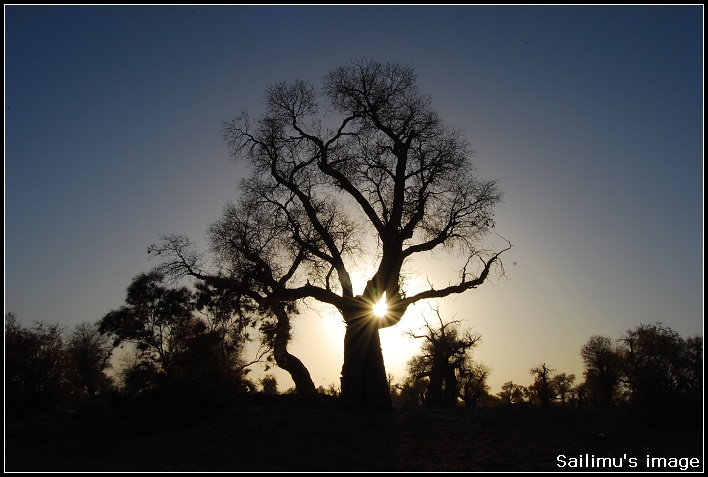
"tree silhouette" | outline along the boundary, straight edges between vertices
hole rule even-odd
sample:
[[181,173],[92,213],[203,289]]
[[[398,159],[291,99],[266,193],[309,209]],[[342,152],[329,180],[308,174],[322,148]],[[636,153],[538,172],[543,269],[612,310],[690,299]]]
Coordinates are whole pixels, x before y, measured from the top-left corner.
[[100,332],[97,323],[79,323],[72,329],[66,341],[66,349],[68,356],[76,371],[76,380],[81,392],[86,393],[89,399],[94,399],[103,391],[113,387],[110,379],[105,372],[111,367],[110,360],[114,349],[108,337]]
[[[138,395],[160,383],[165,388],[169,387],[188,398],[194,397],[211,398],[208,394],[218,389],[237,389],[241,384],[241,378],[251,364],[260,361],[260,354],[250,363],[242,359],[243,341],[248,337],[244,330],[248,323],[232,317],[237,307],[229,293],[204,287],[195,295],[186,287],[174,288],[164,285],[165,276],[158,270],[137,275],[128,287],[125,305],[106,314],[98,323],[98,329],[103,333],[114,337],[114,347],[126,342],[135,346],[137,353],[136,358],[125,374],[126,386]],[[206,311],[202,318],[197,312],[200,308]]]
[[254,360],[245,360],[246,344],[252,341],[251,335],[256,325],[252,311],[241,295],[229,289],[215,288],[204,282],[197,282],[195,295],[196,307],[201,313],[199,322],[203,328],[188,338],[186,351],[182,355],[183,368],[189,368],[187,375],[202,382],[202,386],[207,389],[218,389],[222,391],[238,391],[250,385],[244,378],[252,364],[262,361],[263,357],[267,352],[267,347],[262,347],[256,350]]
[[581,388],[590,393],[590,398],[595,400],[599,406],[604,407],[610,406],[614,402],[621,374],[621,357],[620,352],[611,338],[599,335],[592,335],[581,348],[580,355],[584,365],[585,385]]
[[70,391],[72,376],[70,364],[66,352],[63,337],[64,330],[60,325],[37,322],[30,328],[22,327],[14,313],[10,312],[5,315],[5,397],[7,409],[11,411],[39,411],[44,412],[54,410],[61,401],[68,397]]
[[278,394],[277,380],[275,376],[271,374],[268,374],[259,380],[262,388],[262,392],[265,394]]
[[[198,260],[167,260],[174,269],[228,287],[243,287],[261,307],[311,298],[338,309],[346,324],[340,396],[345,407],[365,407],[389,410],[392,406],[378,330],[398,323],[409,306],[420,300],[443,297],[475,288],[484,283],[503,250],[491,253],[481,243],[493,227],[493,210],[502,198],[495,181],[480,181],[474,174],[470,149],[461,132],[445,125],[431,105],[430,99],[419,92],[413,70],[408,66],[361,60],[331,70],[325,77],[321,95],[327,104],[320,106],[314,87],[300,80],[277,83],[265,92],[265,113],[252,124],[246,113],[224,125],[225,138],[235,159],[249,161],[253,175],[241,183],[241,201],[227,210],[242,227],[235,236],[221,223],[211,230],[212,250],[218,259],[218,268],[210,271],[201,270]],[[429,252],[442,249],[462,256],[462,266],[454,283],[409,294],[401,274],[405,264]],[[363,253],[376,267],[360,294],[353,288],[352,273]],[[373,314],[373,306],[384,298],[389,309],[383,319]],[[167,252],[163,246],[152,250]]]
[[411,364],[409,360],[409,365],[408,372],[398,383],[394,385],[395,393],[392,392],[394,403],[398,408],[419,407],[425,403],[425,396],[429,380],[427,377],[420,377],[416,375],[415,368],[410,367]]
[[473,408],[483,401],[489,399],[489,387],[487,380],[492,370],[483,363],[478,363],[473,361],[470,356],[467,356],[462,364],[460,371],[460,382],[462,391],[460,397],[465,403],[465,407]]
[[265,224],[268,208],[246,204],[242,200],[242,208],[228,203],[221,218],[209,227],[209,238],[212,251],[223,261],[228,270],[211,275],[201,271],[201,257],[194,250],[194,245],[187,237],[175,235],[164,235],[162,244],[149,246],[148,252],[154,255],[169,257],[158,269],[162,272],[173,277],[192,276],[202,281],[201,289],[220,290],[238,300],[239,314],[260,318],[261,342],[269,354],[267,358],[289,373],[299,394],[312,399],[318,393],[307,367],[287,349],[291,338],[291,315],[297,312],[297,307],[293,300],[278,300],[274,297],[283,292],[299,266],[306,256],[302,248],[295,255],[282,254],[284,244]]
[[566,399],[572,392],[573,388],[573,384],[576,378],[574,374],[559,373],[553,376],[550,381],[550,387],[553,389],[553,393],[557,398],[561,400],[563,406],[566,406]]
[[679,399],[687,397],[694,398],[702,393],[702,338],[696,337],[686,341],[675,331],[661,323],[654,324],[642,324],[625,332],[620,339],[622,346],[622,375],[632,394],[632,399],[643,405],[662,406],[676,403]]
[[527,389],[525,386],[514,384],[513,381],[508,381],[502,385],[501,390],[497,395],[500,399],[503,404],[516,404],[524,402],[526,396],[529,394]]
[[154,362],[167,376],[175,371],[177,354],[186,346],[185,340],[196,324],[194,313],[194,302],[191,292],[185,287],[174,289],[163,286],[164,276],[155,270],[148,273],[142,273],[135,277],[127,289],[126,304],[118,309],[110,311],[98,322],[100,332],[114,336],[114,347],[126,342],[134,344],[141,353],[145,360]]
[[[411,337],[424,340],[421,349],[421,354],[409,361],[409,371],[415,376],[419,378],[426,376],[429,380],[425,403],[426,407],[456,407],[457,398],[461,397],[458,380],[458,375],[462,375],[466,371],[472,372],[472,365],[469,360],[471,351],[482,337],[478,334],[474,334],[469,330],[462,332],[459,329],[460,320],[454,320],[444,323],[438,309],[434,309],[439,322],[439,327],[433,327],[426,320],[424,325],[425,333],[419,335],[407,330],[405,334]],[[466,370],[465,365],[471,368]]]
[[534,382],[530,387],[530,389],[536,392],[542,407],[546,408],[550,406],[550,401],[556,396],[551,386],[551,378],[554,370],[547,367],[545,363],[542,363],[541,365],[531,368],[530,372],[534,377]]

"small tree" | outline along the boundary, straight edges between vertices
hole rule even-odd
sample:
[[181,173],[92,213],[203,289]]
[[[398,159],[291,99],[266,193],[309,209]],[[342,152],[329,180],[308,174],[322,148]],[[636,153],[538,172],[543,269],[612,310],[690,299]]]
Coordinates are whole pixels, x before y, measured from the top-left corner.
[[429,377],[429,382],[425,404],[429,407],[455,407],[460,394],[459,390],[458,375],[464,375],[465,370],[465,364],[470,365],[469,355],[482,337],[468,330],[460,331],[459,326],[461,322],[456,320],[444,323],[438,309],[434,309],[440,326],[432,327],[426,319],[424,324],[425,334],[416,334],[410,331],[404,333],[411,337],[424,340],[421,349],[421,354],[410,363],[414,366],[409,366],[418,378],[425,376]]
[[571,395],[573,388],[573,384],[575,380],[575,375],[573,374],[560,373],[551,377],[550,385],[556,397],[561,400],[563,406],[566,406],[566,399]]
[[589,398],[602,407],[610,406],[614,402],[620,381],[621,369],[621,354],[611,338],[593,334],[582,347],[580,353],[584,366],[585,383],[582,390],[590,394]]
[[542,363],[541,365],[530,369],[530,373],[534,376],[534,382],[530,387],[537,395],[542,407],[546,408],[550,406],[550,402],[555,396],[555,392],[551,385],[551,377],[554,370],[547,367],[545,363]]
[[64,330],[60,325],[37,322],[30,328],[22,327],[14,313],[10,312],[5,315],[5,397],[8,410],[27,410],[44,412],[53,410],[68,397],[71,391],[72,374],[64,343]]
[[142,273],[135,277],[127,289],[126,304],[120,308],[109,312],[98,323],[100,332],[114,337],[114,347],[126,342],[134,344],[144,360],[150,360],[157,364],[161,371],[169,375],[174,372],[178,353],[185,348],[187,336],[191,333],[196,323],[194,302],[191,292],[185,287],[174,289],[163,286],[164,275],[156,271]]
[[491,372],[489,367],[481,363],[476,363],[468,356],[465,360],[460,372],[460,378],[461,390],[460,397],[465,403],[465,407],[474,408],[479,404],[489,397],[489,387],[487,380]]
[[68,356],[76,371],[76,382],[81,391],[85,393],[89,399],[93,399],[102,392],[112,388],[112,380],[106,375],[105,371],[111,368],[110,359],[114,349],[108,337],[100,332],[97,323],[80,323],[75,326],[68,336],[66,347]]
[[409,363],[407,375],[400,381],[396,385],[396,393],[394,396],[394,403],[398,408],[417,407],[423,406],[426,400],[425,398],[429,383],[429,379],[425,376],[419,375],[418,366],[413,358]]
[[264,394],[278,394],[278,387],[277,380],[275,376],[271,374],[268,374],[259,380]]
[[528,391],[525,386],[514,384],[513,381],[508,381],[502,385],[501,390],[497,395],[500,399],[502,404],[516,404],[524,402],[525,398],[528,394]]

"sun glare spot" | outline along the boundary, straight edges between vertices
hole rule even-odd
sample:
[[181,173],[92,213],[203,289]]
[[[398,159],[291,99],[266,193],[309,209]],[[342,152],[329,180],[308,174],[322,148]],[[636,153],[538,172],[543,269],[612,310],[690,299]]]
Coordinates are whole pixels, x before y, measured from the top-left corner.
[[373,313],[380,318],[384,317],[386,315],[387,309],[386,299],[385,294],[384,294],[377,304],[375,304],[373,309]]

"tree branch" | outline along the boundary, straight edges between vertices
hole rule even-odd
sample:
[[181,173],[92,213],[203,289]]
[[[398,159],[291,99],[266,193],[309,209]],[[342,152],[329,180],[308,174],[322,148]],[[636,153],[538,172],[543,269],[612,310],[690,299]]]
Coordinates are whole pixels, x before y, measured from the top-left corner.
[[432,288],[409,297],[402,298],[401,305],[406,307],[420,300],[435,298],[440,298],[448,296],[452,294],[458,294],[474,288],[484,283],[490,271],[492,264],[499,260],[500,255],[511,248],[510,242],[508,246],[492,256],[488,261],[484,262],[484,267],[480,274],[477,278],[471,280],[467,280],[464,274],[459,284],[445,287],[437,290]]

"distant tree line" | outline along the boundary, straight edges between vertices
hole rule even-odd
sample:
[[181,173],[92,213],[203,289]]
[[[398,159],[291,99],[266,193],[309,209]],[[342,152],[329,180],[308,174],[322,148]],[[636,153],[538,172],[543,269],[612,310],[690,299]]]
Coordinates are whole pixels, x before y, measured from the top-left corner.
[[627,403],[650,406],[663,406],[679,404],[702,404],[703,352],[703,339],[699,336],[683,338],[675,331],[661,323],[640,325],[623,333],[616,341],[604,336],[593,336],[582,346],[580,354],[585,368],[585,381],[579,388],[588,403],[599,406]]
[[100,333],[95,325],[83,322],[69,332],[57,324],[36,323],[30,327],[22,327],[13,312],[5,314],[5,400],[6,412],[30,411],[35,412],[51,411],[61,406],[79,405],[104,395],[114,388],[116,382],[106,373],[113,348],[108,337]]
[[443,408],[462,406],[468,407],[523,404],[549,407],[553,405],[607,407],[617,405],[630,405],[652,407],[698,405],[702,404],[703,341],[701,336],[685,338],[661,323],[639,325],[626,331],[616,340],[603,336],[591,336],[579,351],[584,365],[584,381],[576,385],[574,374],[558,373],[544,362],[529,369],[534,381],[528,387],[508,380],[496,395],[491,395],[487,383],[491,368],[472,359],[472,351],[480,340],[480,335],[459,331],[459,321],[443,322],[438,313],[439,326],[433,327],[426,321],[423,334],[407,333],[412,337],[422,339],[421,352],[408,362],[408,373],[401,382],[393,387],[392,394],[398,406],[419,406]]
[[[247,378],[250,365],[260,361],[269,349],[264,344],[251,361],[244,359],[244,349],[254,325],[251,311],[241,303],[238,295],[199,284],[193,289],[169,286],[160,272],[153,271],[136,276],[128,288],[124,305],[109,312],[94,324],[82,323],[70,331],[58,325],[36,323],[30,327],[21,326],[12,312],[5,316],[5,383],[6,409],[12,411],[44,411],[61,407],[70,408],[108,399],[137,399],[158,397],[163,404],[232,400],[237,395],[255,391],[257,385]],[[115,370],[110,359],[115,356],[122,360]],[[271,391],[272,387],[266,379],[262,384],[264,389]]]
[[[136,276],[127,289],[125,305],[107,313],[95,323],[82,323],[69,330],[57,324],[36,323],[28,328],[21,325],[12,311],[5,316],[5,412],[47,412],[61,408],[76,408],[97,403],[151,400],[163,406],[235,401],[246,395],[280,393],[275,375],[267,374],[256,383],[247,377],[253,364],[277,365],[276,355],[277,316],[262,315],[237,293],[199,283],[194,288],[170,286],[158,270]],[[529,369],[534,381],[526,386],[507,381],[496,395],[491,394],[488,379],[492,369],[473,359],[473,351],[481,341],[481,335],[460,328],[460,320],[445,321],[436,308],[434,324],[427,319],[420,332],[407,331],[408,336],[421,341],[420,352],[408,361],[407,374],[396,384],[392,375],[387,378],[395,407],[447,408],[526,404],[542,406],[585,406],[604,407],[617,405],[664,406],[702,403],[703,343],[701,336],[685,338],[661,323],[643,324],[628,330],[615,340],[605,336],[591,336],[579,351],[584,367],[584,381],[575,385],[575,374],[557,373],[544,362]],[[339,397],[342,388],[333,384],[315,389],[315,395]],[[250,359],[244,357],[247,343],[259,343]],[[304,395],[297,386],[282,393]],[[286,350],[289,332],[287,336],[279,346]]]

